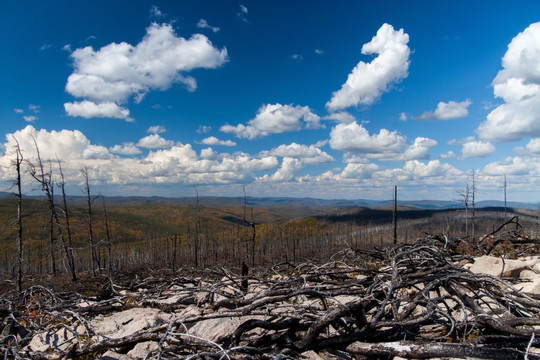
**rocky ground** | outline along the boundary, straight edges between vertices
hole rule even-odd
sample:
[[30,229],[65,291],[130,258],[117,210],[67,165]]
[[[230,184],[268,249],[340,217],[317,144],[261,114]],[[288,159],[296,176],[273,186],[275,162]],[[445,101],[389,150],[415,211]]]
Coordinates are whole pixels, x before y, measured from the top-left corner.
[[540,359],[540,341],[535,337],[540,331],[540,258],[537,254],[539,242],[515,231],[490,234],[474,246],[459,239],[449,239],[441,235],[428,235],[414,243],[387,250],[359,251],[350,248],[336,255],[334,261],[324,264],[279,264],[244,278],[225,268],[207,269],[203,271],[164,271],[144,274],[125,274],[83,281],[65,286],[32,285],[22,293],[10,289],[0,296],[1,340],[0,350],[4,358],[61,359],[65,358],[132,359],[347,359],[434,358]]

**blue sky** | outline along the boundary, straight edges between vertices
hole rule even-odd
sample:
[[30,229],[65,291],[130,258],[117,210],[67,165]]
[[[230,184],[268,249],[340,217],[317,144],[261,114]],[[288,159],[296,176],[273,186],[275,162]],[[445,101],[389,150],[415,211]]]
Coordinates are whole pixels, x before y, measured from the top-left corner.
[[[14,179],[13,146],[17,138],[26,159],[35,162],[34,138],[45,161],[61,159],[70,193],[80,194],[82,167],[88,167],[93,190],[106,195],[193,196],[195,186],[202,196],[241,196],[244,185],[249,196],[273,196],[388,199],[397,184],[402,199],[458,199],[475,172],[478,199],[503,199],[502,186],[506,175],[509,200],[538,202],[540,174],[540,3],[536,1],[453,1],[383,1],[99,1],[3,2],[0,14],[1,77],[0,98],[0,182],[5,190]],[[26,178],[26,192],[38,193],[36,185]],[[51,166],[54,178],[58,176],[56,166]]]

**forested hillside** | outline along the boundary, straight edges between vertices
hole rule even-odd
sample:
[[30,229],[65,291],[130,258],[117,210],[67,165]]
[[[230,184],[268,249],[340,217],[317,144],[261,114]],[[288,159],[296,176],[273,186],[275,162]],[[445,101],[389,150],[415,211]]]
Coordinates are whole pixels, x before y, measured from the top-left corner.
[[[375,208],[354,206],[339,207],[337,201],[288,199],[199,198],[172,199],[158,198],[106,198],[99,196],[91,199],[91,221],[84,197],[69,198],[67,216],[59,201],[55,200],[63,239],[58,236],[58,226],[52,223],[47,201],[37,198],[22,199],[24,262],[24,270],[28,273],[67,273],[67,267],[64,244],[71,238],[77,272],[94,271],[128,270],[142,266],[155,268],[200,267],[216,265],[238,265],[243,262],[262,266],[283,261],[297,261],[303,259],[324,261],[345,248],[369,248],[393,245],[392,207]],[[398,207],[397,235],[400,242],[410,242],[426,233],[440,233],[455,237],[471,238],[490,231],[510,217],[519,216],[520,222],[533,230],[538,222],[538,213],[532,210],[508,208],[506,214],[504,208],[490,208],[478,209],[474,216],[463,209],[421,209],[417,205]],[[0,243],[2,250],[0,257],[0,271],[6,274],[13,273],[16,266],[16,199],[7,197],[0,200]],[[93,258],[91,248],[96,251]],[[339,205],[349,205],[346,201]]]

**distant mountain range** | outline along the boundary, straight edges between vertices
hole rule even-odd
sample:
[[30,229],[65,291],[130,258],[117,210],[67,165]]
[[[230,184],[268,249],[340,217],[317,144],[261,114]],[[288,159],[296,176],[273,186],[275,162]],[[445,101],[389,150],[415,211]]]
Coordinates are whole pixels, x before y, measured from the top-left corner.
[[[318,208],[341,208],[354,207],[383,208],[393,206],[393,200],[372,200],[360,199],[356,200],[336,199],[298,198],[286,197],[247,197],[247,207],[276,207],[303,208],[307,209]],[[110,197],[106,197],[106,203],[111,204],[146,203],[158,203],[169,204],[173,203],[190,204],[196,204],[197,200],[195,197],[168,198],[155,196],[151,197],[133,196],[114,196]],[[403,207],[422,209],[430,209],[434,210],[441,209],[462,208],[464,205],[456,201],[428,200],[412,200],[406,201],[398,200],[398,206]],[[244,206],[244,197],[199,197],[200,204],[210,206]],[[512,202],[507,202],[507,207],[533,210],[537,210],[539,207],[538,203]],[[496,200],[483,200],[476,203],[476,208],[495,207],[504,207],[504,202]],[[87,199],[83,196],[69,196],[69,201],[74,204],[84,204]],[[0,199],[14,197],[12,193],[4,192],[0,192]],[[39,199],[43,196],[24,196],[30,199]]]

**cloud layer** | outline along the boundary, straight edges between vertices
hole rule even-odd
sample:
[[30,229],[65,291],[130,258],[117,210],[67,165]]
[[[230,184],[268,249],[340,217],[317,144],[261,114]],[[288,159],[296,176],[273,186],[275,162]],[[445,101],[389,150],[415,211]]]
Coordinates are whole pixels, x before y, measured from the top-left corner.
[[228,125],[224,125],[219,130],[226,133],[233,133],[236,137],[241,138],[254,139],[272,134],[276,134],[293,131],[297,131],[303,128],[318,128],[320,125],[320,117],[312,112],[309,107],[305,106],[282,105],[278,103],[274,104],[267,104],[260,107],[255,118],[249,121],[247,125],[240,124],[236,126]]

